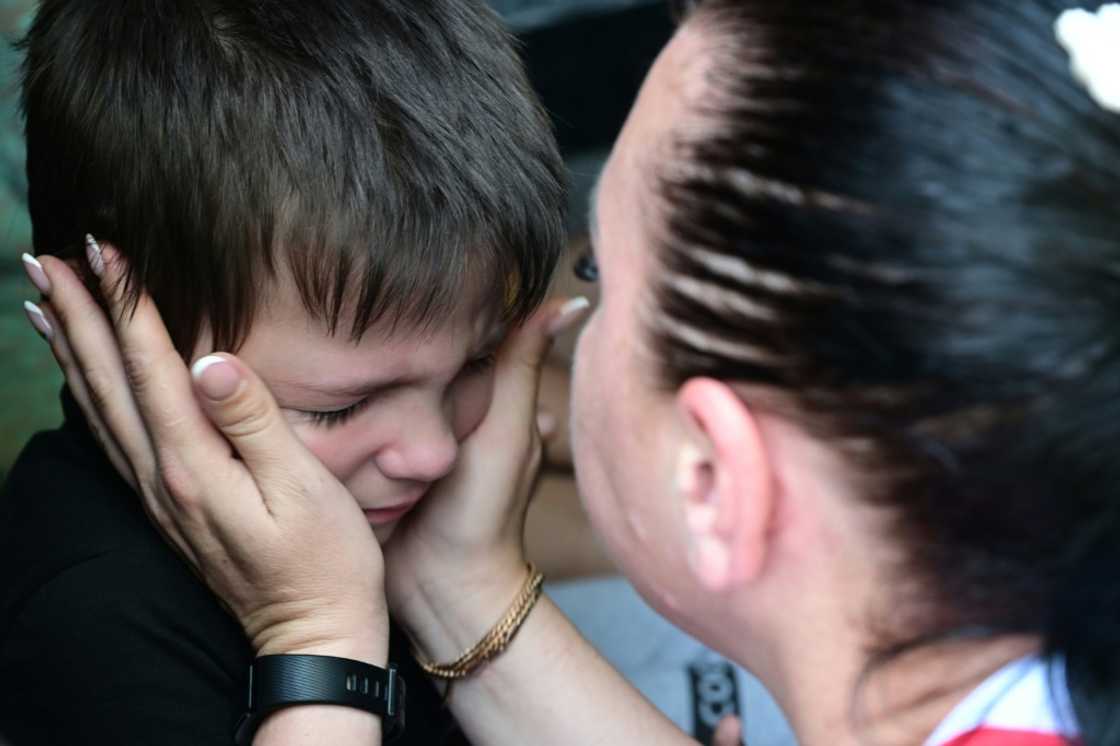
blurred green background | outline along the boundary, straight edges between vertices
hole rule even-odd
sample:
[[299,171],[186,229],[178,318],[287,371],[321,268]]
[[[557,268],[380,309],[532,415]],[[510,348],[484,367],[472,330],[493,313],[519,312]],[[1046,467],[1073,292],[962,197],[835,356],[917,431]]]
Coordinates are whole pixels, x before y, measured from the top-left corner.
[[0,376],[3,382],[0,386],[0,481],[31,432],[57,425],[60,419],[58,396],[61,378],[46,345],[32,330],[26,321],[22,307],[23,302],[36,297],[35,289],[25,280],[19,256],[30,248],[30,224],[26,211],[23,140],[18,105],[19,56],[12,43],[23,34],[34,0],[0,0]]

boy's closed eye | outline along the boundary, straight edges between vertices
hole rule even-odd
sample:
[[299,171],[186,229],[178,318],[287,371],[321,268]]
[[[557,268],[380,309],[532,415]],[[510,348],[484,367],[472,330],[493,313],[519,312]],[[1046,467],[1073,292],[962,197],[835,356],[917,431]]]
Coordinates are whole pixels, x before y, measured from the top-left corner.
[[[342,408],[331,410],[305,410],[295,409],[291,410],[304,418],[313,426],[328,429],[345,423],[376,399],[376,394],[365,397],[354,403]],[[483,374],[492,369],[496,361],[496,353],[489,353],[469,361],[458,374],[457,380]]]

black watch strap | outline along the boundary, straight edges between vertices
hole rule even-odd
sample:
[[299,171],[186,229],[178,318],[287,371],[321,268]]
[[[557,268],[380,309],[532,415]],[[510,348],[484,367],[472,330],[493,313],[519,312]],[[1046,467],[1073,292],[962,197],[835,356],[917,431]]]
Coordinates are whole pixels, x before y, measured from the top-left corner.
[[258,657],[249,668],[249,709],[238,724],[234,740],[240,746],[249,746],[256,730],[265,717],[282,708],[299,705],[324,704],[347,706],[366,711],[381,717],[384,741],[391,741],[403,733],[405,725],[405,682],[398,675],[395,666],[391,664],[387,670],[358,661],[327,656],[307,655],[271,655]]

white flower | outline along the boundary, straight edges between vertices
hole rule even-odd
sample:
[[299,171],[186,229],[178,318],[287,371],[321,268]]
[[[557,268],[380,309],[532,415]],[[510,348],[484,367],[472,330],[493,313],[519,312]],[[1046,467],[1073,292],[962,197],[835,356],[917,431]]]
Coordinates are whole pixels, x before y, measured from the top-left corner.
[[1055,29],[1058,40],[1071,56],[1071,64],[1074,75],[1082,82],[1096,101],[1107,110],[1120,113],[1120,4],[1105,4],[1096,14],[1080,9],[1066,11],[1056,20]]

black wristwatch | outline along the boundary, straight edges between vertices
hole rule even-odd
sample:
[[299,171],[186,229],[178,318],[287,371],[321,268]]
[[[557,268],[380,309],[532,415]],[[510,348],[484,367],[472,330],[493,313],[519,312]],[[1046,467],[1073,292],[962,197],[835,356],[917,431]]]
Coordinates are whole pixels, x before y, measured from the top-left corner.
[[320,704],[348,706],[369,712],[381,717],[384,742],[393,741],[405,731],[405,681],[398,676],[396,667],[391,664],[387,670],[358,661],[327,656],[307,655],[270,655],[257,658],[250,667],[248,710],[238,723],[234,741],[240,746],[249,746],[260,723],[273,712],[289,706]]

